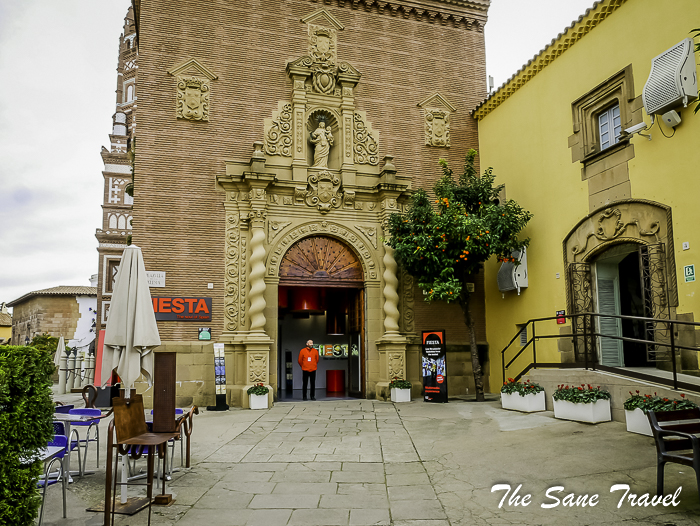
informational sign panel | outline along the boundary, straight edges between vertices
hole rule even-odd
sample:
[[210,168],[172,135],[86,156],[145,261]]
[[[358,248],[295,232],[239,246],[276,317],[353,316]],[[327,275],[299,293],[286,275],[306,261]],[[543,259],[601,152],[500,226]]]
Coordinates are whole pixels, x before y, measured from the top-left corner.
[[200,327],[198,330],[198,340],[202,341],[206,341],[211,340],[211,328],[209,327]]
[[214,354],[216,399],[216,406],[207,406],[207,410],[212,411],[224,411],[229,409],[229,407],[226,403],[226,381],[225,362],[224,343],[214,343]]
[[445,403],[448,401],[447,394],[446,351],[445,330],[439,331],[422,331],[422,366],[424,393],[424,401],[431,402]]
[[147,278],[149,287],[155,287],[162,288],[166,286],[165,284],[166,276],[166,272],[160,271],[146,271]]
[[194,321],[198,322],[211,321],[212,303],[212,298],[172,297],[157,297],[155,295],[152,299],[156,320],[161,321]]
[[216,387],[216,394],[218,395],[226,393],[226,378],[225,365],[224,344],[220,343],[215,343],[214,346],[215,379]]
[[565,311],[566,310],[559,310],[557,311],[556,312],[556,323],[559,324],[566,324]]
[[684,266],[684,273],[685,281],[686,283],[695,281],[695,266],[693,265],[686,265],[688,266]]

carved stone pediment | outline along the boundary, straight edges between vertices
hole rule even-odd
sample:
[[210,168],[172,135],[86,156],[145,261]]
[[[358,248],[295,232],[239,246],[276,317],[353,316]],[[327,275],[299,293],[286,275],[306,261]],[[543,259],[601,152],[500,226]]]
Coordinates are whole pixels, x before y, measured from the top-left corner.
[[441,94],[435,93],[417,105],[423,109],[424,114],[425,144],[429,146],[440,147],[450,147],[450,116],[457,110]]
[[167,72],[177,78],[176,86],[177,90],[176,116],[181,119],[199,121],[209,121],[210,89],[210,82],[218,77],[196,59],[191,59]]
[[308,184],[310,188],[305,192],[305,201],[308,206],[317,206],[319,210],[322,214],[328,213],[331,209],[341,207],[343,194],[340,190],[341,181],[339,176],[329,171],[325,170],[320,172],[312,174],[308,177]]
[[324,9],[319,9],[301,19],[302,23],[310,24],[332,28],[338,30],[343,30],[344,26],[339,20]]

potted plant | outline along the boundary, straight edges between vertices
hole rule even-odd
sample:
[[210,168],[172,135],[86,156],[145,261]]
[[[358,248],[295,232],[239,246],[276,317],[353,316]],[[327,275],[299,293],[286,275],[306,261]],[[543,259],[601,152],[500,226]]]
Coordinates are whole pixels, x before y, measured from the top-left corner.
[[[628,431],[649,436],[653,436],[650,424],[646,414],[647,411],[654,411],[654,412],[679,410],[697,408],[697,404],[689,400],[687,400],[685,394],[680,394],[681,399],[670,399],[658,396],[655,391],[654,396],[647,394],[643,395],[637,390],[635,395],[630,391],[630,397],[624,402],[623,406],[625,410],[627,429]],[[671,424],[674,422],[667,422],[664,424]]]
[[249,403],[250,409],[268,409],[268,398],[269,388],[262,383],[258,383],[249,388],[248,388],[247,392],[249,396]]
[[397,378],[399,377],[394,377],[389,386],[391,390],[391,402],[411,402],[411,390],[412,384],[407,380]]
[[501,398],[502,408],[507,409],[528,412],[545,411],[545,397],[544,388],[538,384],[530,381],[529,379],[524,382],[517,381],[512,378],[508,378],[508,381],[504,383],[501,389]]
[[589,384],[581,384],[581,386],[570,386],[559,385],[557,390],[553,396],[554,413],[555,418],[579,421],[593,423],[602,422],[611,420],[610,400],[611,396],[609,392],[600,388],[600,386],[594,387]]

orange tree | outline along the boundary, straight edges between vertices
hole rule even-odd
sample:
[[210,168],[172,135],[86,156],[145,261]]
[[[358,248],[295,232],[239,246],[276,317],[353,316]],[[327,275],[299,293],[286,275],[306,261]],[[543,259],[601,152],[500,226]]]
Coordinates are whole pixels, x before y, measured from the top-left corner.
[[533,216],[512,200],[500,202],[498,197],[504,186],[494,186],[495,176],[490,167],[480,177],[475,170],[476,150],[470,150],[467,154],[463,173],[456,180],[446,160],[440,158],[443,174],[434,187],[435,198],[431,199],[424,190],[418,190],[413,196],[411,206],[405,215],[395,213],[390,216],[388,222],[389,238],[384,242],[395,250],[395,258],[417,281],[425,296],[426,301],[458,302],[462,310],[465,323],[469,329],[471,354],[477,401],[484,400],[483,376],[477,350],[474,318],[472,314],[471,293],[466,285],[474,280],[486,260],[495,255],[499,260],[517,263],[511,253],[529,244],[529,238],[520,238],[519,234]]

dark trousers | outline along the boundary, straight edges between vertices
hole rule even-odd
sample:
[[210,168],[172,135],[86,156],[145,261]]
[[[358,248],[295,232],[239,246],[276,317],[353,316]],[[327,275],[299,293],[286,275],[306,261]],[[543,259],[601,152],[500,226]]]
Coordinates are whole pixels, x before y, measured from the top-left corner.
[[312,399],[315,399],[315,386],[316,370],[312,371],[302,371],[303,375],[302,374],[303,388],[303,399],[306,400],[307,398],[307,381],[311,382],[310,383],[310,395]]

